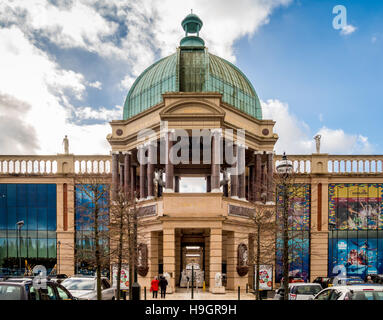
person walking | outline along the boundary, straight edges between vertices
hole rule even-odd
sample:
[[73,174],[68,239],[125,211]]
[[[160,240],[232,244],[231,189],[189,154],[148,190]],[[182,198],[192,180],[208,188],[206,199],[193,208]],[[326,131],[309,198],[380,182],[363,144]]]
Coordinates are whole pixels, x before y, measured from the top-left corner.
[[161,291],[161,298],[165,298],[166,296],[166,288],[168,284],[168,282],[164,276],[161,276],[160,281],[159,279],[159,284]]
[[152,292],[153,298],[157,298],[158,291],[159,287],[159,281],[156,275],[152,281],[151,280],[151,284],[150,291]]

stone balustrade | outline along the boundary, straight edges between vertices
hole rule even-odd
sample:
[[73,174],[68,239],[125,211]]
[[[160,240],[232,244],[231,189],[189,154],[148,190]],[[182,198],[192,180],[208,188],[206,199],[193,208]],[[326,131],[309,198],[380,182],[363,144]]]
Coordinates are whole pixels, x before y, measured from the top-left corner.
[[37,175],[41,176],[63,174],[109,174],[111,165],[111,157],[107,155],[85,155],[81,156],[57,154],[59,155],[0,155],[0,175]]
[[338,155],[328,155],[328,172],[334,174],[383,174],[382,168],[383,162],[383,155],[354,155],[350,156]]
[[[322,154],[298,155],[288,155],[288,159],[292,161],[295,173],[302,174],[328,174],[335,175],[354,174],[383,175],[383,155],[332,155],[321,153]],[[274,166],[277,167],[282,158],[282,155],[274,155]]]

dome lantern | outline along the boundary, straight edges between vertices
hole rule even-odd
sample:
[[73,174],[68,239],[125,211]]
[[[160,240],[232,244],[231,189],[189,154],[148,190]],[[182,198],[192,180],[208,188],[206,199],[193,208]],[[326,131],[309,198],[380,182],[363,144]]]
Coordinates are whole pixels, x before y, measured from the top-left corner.
[[[181,39],[180,44],[181,47],[204,47],[205,44],[203,39],[199,37],[199,32],[202,28],[203,24],[202,20],[196,15],[191,12],[191,13],[186,16],[181,23],[182,26],[185,32],[185,37]],[[191,34],[196,34],[196,36],[194,35],[188,35]]]

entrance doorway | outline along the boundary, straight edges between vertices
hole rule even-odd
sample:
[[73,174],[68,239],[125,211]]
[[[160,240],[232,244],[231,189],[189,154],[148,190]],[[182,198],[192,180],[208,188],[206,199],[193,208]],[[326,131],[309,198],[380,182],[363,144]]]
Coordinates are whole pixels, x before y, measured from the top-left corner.
[[189,280],[189,287],[191,284],[191,273],[193,267],[195,280],[194,284],[200,287],[208,285],[208,280],[209,276],[208,272],[209,256],[207,248],[209,243],[209,229],[183,228],[185,229],[179,229],[177,240],[178,243],[176,255],[176,260],[178,265],[176,269],[177,271],[177,286],[183,288],[187,288]]

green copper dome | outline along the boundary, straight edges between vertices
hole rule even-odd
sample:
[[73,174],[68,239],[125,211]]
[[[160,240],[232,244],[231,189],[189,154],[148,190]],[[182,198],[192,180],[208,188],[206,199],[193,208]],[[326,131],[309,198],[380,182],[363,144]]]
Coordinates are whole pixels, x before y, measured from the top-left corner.
[[[168,92],[218,92],[222,94],[222,101],[258,119],[262,119],[262,113],[259,99],[251,83],[239,69],[229,62],[219,57],[209,53],[204,45],[204,41],[199,36],[199,31],[202,26],[202,21],[194,14],[190,14],[182,21],[182,25],[185,31],[185,36],[181,41],[180,46],[175,53],[158,61],[145,70],[136,80],[132,86],[125,101],[123,113],[123,119],[126,120],[146,110],[162,101],[162,94]],[[188,33],[198,33],[192,37]]]

